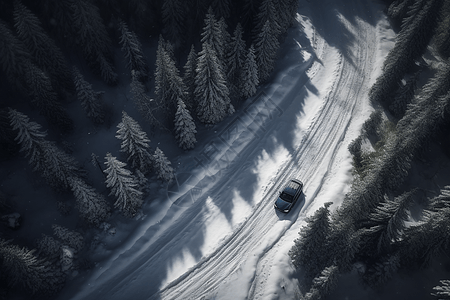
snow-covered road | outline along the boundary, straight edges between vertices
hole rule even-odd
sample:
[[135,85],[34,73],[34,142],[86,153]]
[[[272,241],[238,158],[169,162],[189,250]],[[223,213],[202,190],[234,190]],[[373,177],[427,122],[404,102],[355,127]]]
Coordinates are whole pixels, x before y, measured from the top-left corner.
[[[334,201],[338,204],[348,182],[349,158],[346,148],[351,139],[355,138],[361,122],[370,114],[367,93],[380,56],[383,33],[381,6],[368,0],[349,0],[323,1],[300,1],[298,24],[290,29],[283,45],[274,75],[266,86],[262,87],[258,96],[248,100],[242,110],[215,128],[216,135],[185,158],[180,158],[179,173],[192,174],[188,189],[177,191],[176,198],[183,194],[192,196],[192,190],[196,190],[194,202],[169,206],[164,217],[157,223],[148,223],[132,241],[108,261],[97,268],[75,296],[73,289],[63,292],[62,297],[77,299],[264,299],[292,297],[295,289],[292,283],[283,283],[289,268],[287,253],[306,216],[330,199],[329,195],[338,190]],[[304,197],[288,215],[275,212],[273,202],[282,185],[292,176],[304,182]]]

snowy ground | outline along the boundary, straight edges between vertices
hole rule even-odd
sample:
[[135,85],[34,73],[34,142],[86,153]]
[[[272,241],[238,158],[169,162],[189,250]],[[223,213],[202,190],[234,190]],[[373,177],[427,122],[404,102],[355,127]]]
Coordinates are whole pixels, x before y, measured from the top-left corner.
[[[177,166],[177,183],[168,187],[160,187],[158,193],[152,195],[152,203],[158,203],[123,244],[89,273],[78,276],[61,292],[60,299],[292,299],[298,290],[287,253],[307,217],[326,202],[333,201],[335,207],[340,204],[351,180],[351,160],[346,145],[359,134],[359,128],[372,110],[367,98],[367,92],[380,70],[382,59],[392,45],[393,33],[381,11],[382,5],[368,0],[300,1],[297,25],[290,29],[281,49],[276,69],[269,83],[260,88],[258,95],[248,100],[236,114],[204,133],[196,149],[174,159],[173,164]],[[273,204],[277,193],[288,179],[294,177],[304,181],[304,196],[291,212],[286,215],[274,211]]]

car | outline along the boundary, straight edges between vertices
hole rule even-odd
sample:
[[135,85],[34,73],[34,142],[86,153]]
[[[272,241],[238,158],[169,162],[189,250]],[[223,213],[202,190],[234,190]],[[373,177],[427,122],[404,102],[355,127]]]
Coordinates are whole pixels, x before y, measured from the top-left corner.
[[302,194],[303,184],[302,182],[296,179],[291,179],[286,185],[282,191],[281,190],[277,199],[274,204],[274,208],[284,213],[288,213],[290,211]]

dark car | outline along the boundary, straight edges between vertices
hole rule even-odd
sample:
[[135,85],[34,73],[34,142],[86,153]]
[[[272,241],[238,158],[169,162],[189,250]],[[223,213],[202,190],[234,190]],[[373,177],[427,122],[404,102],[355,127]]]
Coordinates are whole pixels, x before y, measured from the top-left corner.
[[275,208],[284,213],[288,213],[292,208],[300,197],[302,193],[303,183],[296,179],[291,179],[289,182],[280,193],[279,196],[274,204]]

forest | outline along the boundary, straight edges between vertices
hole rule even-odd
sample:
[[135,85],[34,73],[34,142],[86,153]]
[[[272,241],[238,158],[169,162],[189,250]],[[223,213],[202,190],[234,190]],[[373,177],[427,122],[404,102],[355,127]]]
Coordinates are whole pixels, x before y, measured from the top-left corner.
[[[304,299],[333,299],[332,294],[342,276],[358,269],[359,278],[364,286],[379,290],[397,274],[406,274],[429,267],[433,261],[447,261],[450,248],[450,186],[447,178],[441,178],[448,185],[440,187],[432,194],[411,184],[413,175],[422,165],[435,163],[440,154],[449,158],[450,104],[450,2],[438,0],[398,0],[387,3],[386,12],[392,25],[397,31],[395,45],[385,59],[382,72],[369,91],[369,97],[376,109],[362,127],[360,136],[347,147],[353,157],[353,180],[351,188],[340,207],[331,213],[328,202],[308,219],[289,253],[293,263],[299,271],[300,283],[305,292]],[[450,280],[442,278],[429,293],[439,299],[450,299]]]
[[[249,0],[243,1],[221,0],[134,0],[130,1],[114,0],[2,0],[0,4],[0,87],[2,94],[0,105],[0,152],[2,164],[13,169],[24,161],[37,182],[48,186],[57,198],[68,199],[54,203],[61,215],[76,218],[74,229],[53,223],[50,233],[43,234],[38,240],[11,238],[13,231],[23,226],[31,226],[16,209],[18,201],[28,201],[0,191],[0,214],[2,223],[0,229],[0,299],[7,299],[15,293],[46,298],[57,294],[74,271],[93,267],[86,257],[93,230],[106,230],[110,227],[109,220],[118,215],[131,219],[139,215],[151,181],[170,182],[174,176],[174,169],[161,147],[150,147],[150,138],[160,134],[171,135],[181,149],[186,151],[195,147],[197,126],[207,127],[218,123],[235,111],[245,99],[254,95],[258,86],[268,80],[273,68],[280,42],[295,19],[298,0]],[[76,135],[83,122],[95,131],[115,127],[121,155],[114,156],[116,149],[82,158],[66,140]],[[132,109],[139,112],[140,124],[127,109],[114,107],[109,103],[104,91],[95,88],[100,81],[106,89],[125,86],[131,95]],[[83,166],[88,159],[104,177],[104,184],[109,194],[102,193],[93,183],[92,176]],[[23,189],[32,189],[23,182]],[[32,199],[38,203],[46,199]]]

